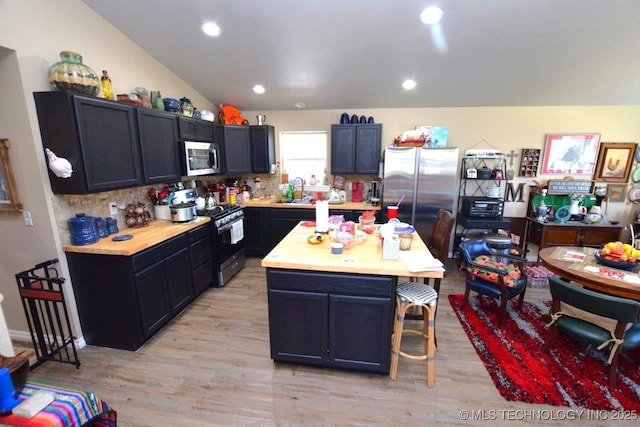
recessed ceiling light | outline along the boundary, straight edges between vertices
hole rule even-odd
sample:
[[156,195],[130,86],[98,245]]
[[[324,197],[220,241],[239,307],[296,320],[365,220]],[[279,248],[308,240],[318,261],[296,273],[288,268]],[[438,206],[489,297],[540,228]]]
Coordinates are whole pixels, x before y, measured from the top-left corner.
[[402,84],[402,87],[407,90],[409,90],[414,89],[417,85],[417,84],[414,80],[408,79],[409,80],[405,80]]
[[432,6],[427,8],[421,13],[420,18],[421,21],[426,24],[433,24],[439,22],[442,17],[443,13],[442,9],[436,6]]
[[253,91],[257,94],[261,94],[265,93],[265,88],[261,85],[256,85],[253,87]]
[[301,109],[306,107],[306,104],[302,103],[303,102],[299,102],[294,104],[295,107]]
[[216,24],[212,22],[207,22],[203,24],[201,28],[204,33],[208,35],[213,37],[218,36],[221,34],[221,28]]

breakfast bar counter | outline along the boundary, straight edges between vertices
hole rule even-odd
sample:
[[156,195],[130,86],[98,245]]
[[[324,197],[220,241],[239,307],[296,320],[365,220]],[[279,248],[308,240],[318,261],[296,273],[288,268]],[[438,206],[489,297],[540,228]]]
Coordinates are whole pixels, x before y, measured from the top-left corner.
[[[271,355],[273,361],[300,363],[325,367],[388,374],[390,363],[390,349],[395,299],[395,290],[399,277],[443,277],[444,271],[410,272],[402,260],[382,259],[382,248],[378,245],[378,234],[367,235],[365,240],[340,254],[332,254],[330,238],[317,245],[307,243],[307,237],[315,233],[313,227],[305,227],[300,222],[262,261],[262,266],[267,268],[267,277]],[[412,244],[411,251],[425,250],[426,246],[416,232]]]

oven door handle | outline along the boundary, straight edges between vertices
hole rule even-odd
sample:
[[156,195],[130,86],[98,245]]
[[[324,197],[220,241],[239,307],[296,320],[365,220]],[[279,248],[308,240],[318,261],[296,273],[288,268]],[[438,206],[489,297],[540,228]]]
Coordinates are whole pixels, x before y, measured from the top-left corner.
[[218,234],[219,234],[230,229],[233,225],[235,223],[243,219],[245,217],[240,217],[235,219],[231,222],[226,224],[219,228],[218,229]]

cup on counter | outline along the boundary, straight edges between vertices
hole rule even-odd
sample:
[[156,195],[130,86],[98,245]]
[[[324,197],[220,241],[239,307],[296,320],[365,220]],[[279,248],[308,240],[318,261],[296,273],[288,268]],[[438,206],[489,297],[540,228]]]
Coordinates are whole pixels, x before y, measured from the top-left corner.
[[397,218],[398,210],[399,209],[398,206],[392,205],[391,206],[387,206],[388,218],[389,219]]
[[332,243],[331,246],[331,250],[332,254],[342,254],[344,245],[341,243]]
[[399,235],[399,249],[403,251],[407,251],[411,249],[411,245],[413,237],[413,233],[402,233],[400,234]]

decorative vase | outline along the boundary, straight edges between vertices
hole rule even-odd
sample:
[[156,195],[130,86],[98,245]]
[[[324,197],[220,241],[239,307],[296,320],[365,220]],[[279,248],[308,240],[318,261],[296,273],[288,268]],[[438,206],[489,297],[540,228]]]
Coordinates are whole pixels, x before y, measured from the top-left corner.
[[97,96],[100,91],[101,83],[99,78],[93,70],[82,63],[82,56],[77,53],[69,51],[62,51],[60,54],[61,61],[54,64],[49,68],[49,77],[50,85],[53,89],[62,90],[69,90],[91,95]]

